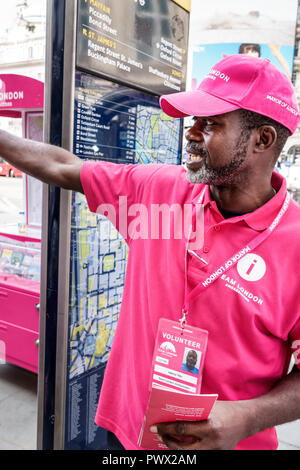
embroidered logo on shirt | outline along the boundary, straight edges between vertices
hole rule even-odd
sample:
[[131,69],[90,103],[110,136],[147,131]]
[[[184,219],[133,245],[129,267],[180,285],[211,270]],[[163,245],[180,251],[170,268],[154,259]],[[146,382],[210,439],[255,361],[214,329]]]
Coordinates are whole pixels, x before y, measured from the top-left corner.
[[254,253],[249,253],[242,258],[237,264],[237,270],[239,274],[244,280],[251,281],[257,281],[261,279],[265,275],[266,269],[266,265],[264,260],[258,255]]
[[262,305],[264,300],[259,297],[253,292],[243,286],[235,279],[230,277],[224,274],[221,276],[221,280],[225,281],[225,286],[238,294],[246,301],[249,303],[250,301],[259,304],[257,305]]

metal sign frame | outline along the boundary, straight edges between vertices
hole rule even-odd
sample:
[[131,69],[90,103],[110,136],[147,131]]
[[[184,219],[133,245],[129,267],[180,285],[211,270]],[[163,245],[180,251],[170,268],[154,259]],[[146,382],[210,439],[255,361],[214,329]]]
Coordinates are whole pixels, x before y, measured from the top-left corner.
[[[68,199],[68,192],[55,187],[43,184],[43,191],[42,248],[41,263],[40,332],[38,390],[38,416],[37,449],[52,450],[55,444],[55,435],[59,418],[56,407],[59,398],[56,394],[58,387],[56,382],[57,334],[62,329],[57,329],[59,306],[59,298],[61,298],[59,283],[62,279],[58,268],[60,264],[59,253],[65,253],[65,249],[60,249],[60,241],[62,232],[60,213],[64,214],[62,218],[65,221],[67,212],[60,212],[66,210],[66,199]],[[55,0],[47,0],[46,61],[46,68],[44,141],[53,145],[66,146],[68,141],[65,129],[68,124],[62,122],[63,109],[69,96],[68,89],[68,72],[63,65],[68,63],[67,51],[64,47],[65,43],[65,14],[75,1]],[[62,73],[64,78],[62,83],[61,78]]]
[[[56,354],[58,359],[56,363],[55,412],[54,435],[54,450],[64,448],[65,436],[65,421],[66,377],[68,326],[69,287],[70,245],[71,205],[72,191],[61,190],[60,213],[59,241],[60,247],[59,251],[58,294],[57,342],[57,350]],[[75,62],[76,30],[74,23],[76,26],[77,8],[77,0],[70,0],[66,2],[65,19],[65,39],[64,62],[64,78],[63,91],[63,116],[69,116],[69,119],[64,119],[62,125],[62,147],[73,152],[74,102]]]

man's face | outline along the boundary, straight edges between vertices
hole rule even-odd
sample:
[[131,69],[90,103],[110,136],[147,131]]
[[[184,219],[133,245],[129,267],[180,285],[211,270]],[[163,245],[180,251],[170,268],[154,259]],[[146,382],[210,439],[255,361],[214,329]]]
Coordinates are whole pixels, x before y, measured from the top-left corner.
[[194,368],[197,362],[197,356],[196,352],[192,351],[189,351],[188,355],[187,353],[186,362],[187,368],[191,370]]
[[247,167],[248,159],[247,151],[249,142],[249,132],[242,132],[239,111],[236,111],[228,113],[209,117],[194,117],[194,124],[186,133],[187,144],[186,149],[188,156],[186,163],[187,173],[187,179],[192,183],[200,183],[214,185],[222,185],[231,184],[242,178]]
[[245,54],[256,57],[259,57],[259,53],[257,49],[257,46],[250,44],[246,46],[244,46],[243,51],[242,53]]

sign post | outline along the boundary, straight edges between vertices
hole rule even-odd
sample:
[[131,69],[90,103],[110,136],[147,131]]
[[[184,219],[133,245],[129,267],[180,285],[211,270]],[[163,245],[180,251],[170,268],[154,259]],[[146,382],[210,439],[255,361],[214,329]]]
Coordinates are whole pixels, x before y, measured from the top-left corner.
[[[57,43],[64,55],[56,71],[55,80],[60,76],[62,85],[58,85],[58,92],[62,92],[61,115],[52,125],[61,125],[60,144],[83,159],[139,164],[154,163],[181,164],[182,122],[168,117],[160,109],[158,99],[161,94],[184,90],[185,85],[189,14],[176,0],[128,0],[120,2],[116,0],[71,0],[65,1],[49,0],[49,14],[52,18],[51,57],[58,60],[54,37],[63,37],[64,45]],[[61,190],[52,201],[47,197],[49,217],[56,213],[58,239],[55,264],[51,269],[44,267],[44,292],[49,292],[49,279],[55,287],[52,291],[56,311],[48,313],[45,293],[43,320],[44,342],[41,346],[41,377],[39,390],[40,428],[42,437],[47,432],[47,439],[40,437],[39,448],[70,449],[108,449],[107,432],[93,423],[106,365],[112,345],[122,298],[128,250],[126,243],[110,222],[103,216],[89,213],[85,198],[82,194]],[[50,338],[46,331],[56,326],[51,353],[47,347]],[[46,355],[47,350],[52,368],[45,379]],[[45,398],[49,388],[52,402],[46,413]],[[53,21],[58,4],[62,16]],[[44,263],[51,253],[44,247]],[[48,228],[47,237],[49,248],[50,232]],[[63,33],[58,33],[59,25]]]

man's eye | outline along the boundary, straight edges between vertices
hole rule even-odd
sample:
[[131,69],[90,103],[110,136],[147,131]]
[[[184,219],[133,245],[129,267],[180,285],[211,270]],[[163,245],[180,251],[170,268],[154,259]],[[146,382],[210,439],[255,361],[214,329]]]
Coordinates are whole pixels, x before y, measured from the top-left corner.
[[214,121],[208,119],[204,119],[203,122],[203,126],[206,127],[210,127],[214,125],[215,124]]
[[216,124],[215,121],[211,120],[212,119],[198,117],[194,116],[192,119],[195,125],[197,123],[203,128],[201,129],[209,128],[212,126],[213,126]]
[[215,122],[210,119],[202,119],[202,122],[203,130],[207,129],[211,129],[215,124]]

